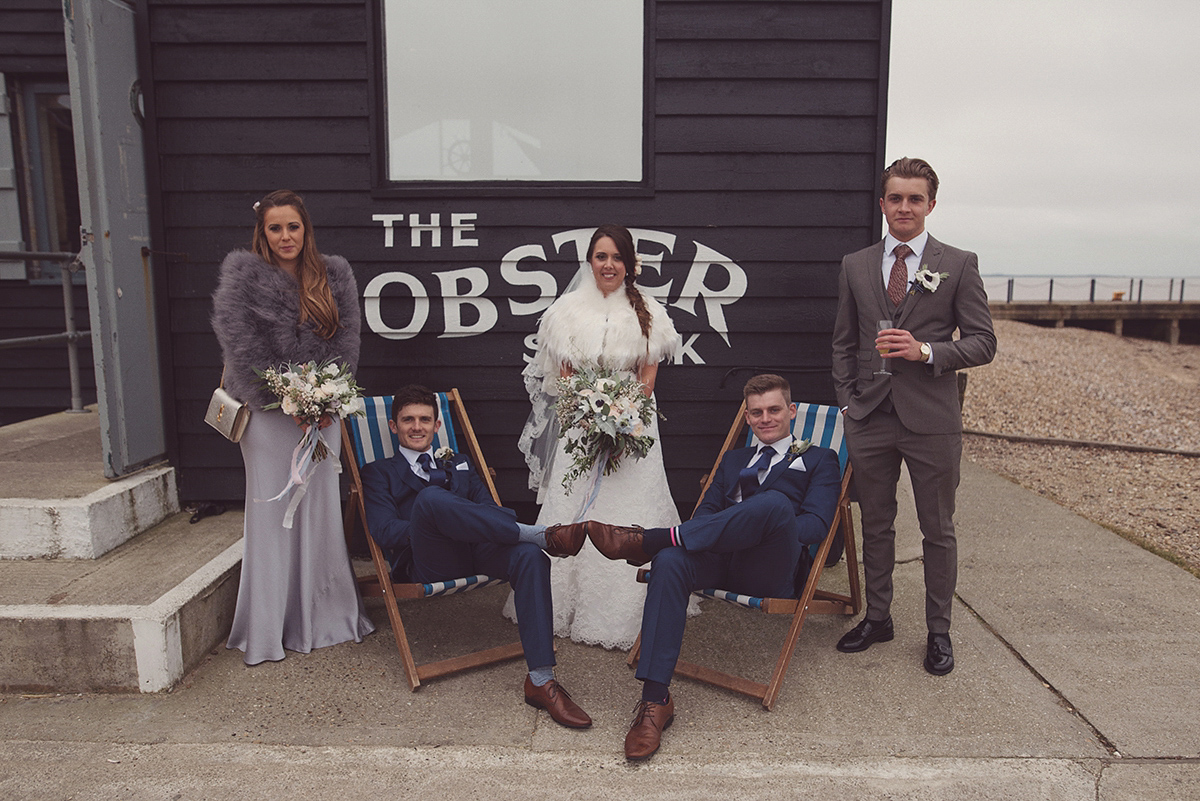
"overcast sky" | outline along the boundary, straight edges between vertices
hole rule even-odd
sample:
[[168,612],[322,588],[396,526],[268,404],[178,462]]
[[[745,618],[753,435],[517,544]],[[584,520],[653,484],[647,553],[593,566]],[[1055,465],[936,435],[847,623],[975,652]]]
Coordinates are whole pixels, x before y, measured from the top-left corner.
[[893,0],[887,160],[915,155],[930,161],[942,180],[937,204],[926,227],[941,240],[979,253],[982,273],[1193,277],[1200,291],[1200,31],[1200,0]]

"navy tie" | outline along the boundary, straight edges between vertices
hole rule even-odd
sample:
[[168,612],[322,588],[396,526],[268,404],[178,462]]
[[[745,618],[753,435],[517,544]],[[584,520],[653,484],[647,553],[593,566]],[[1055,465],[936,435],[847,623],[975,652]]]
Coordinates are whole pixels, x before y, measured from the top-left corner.
[[776,453],[774,448],[769,445],[764,445],[761,450],[759,459],[753,464],[740,471],[738,480],[742,495],[742,501],[753,495],[759,488],[760,484],[758,477],[760,471],[768,469],[772,459]]
[[429,477],[429,483],[434,486],[445,488],[448,484],[448,478],[447,473],[444,469],[433,466],[431,458],[428,453],[420,453],[417,459],[419,465],[425,470]]

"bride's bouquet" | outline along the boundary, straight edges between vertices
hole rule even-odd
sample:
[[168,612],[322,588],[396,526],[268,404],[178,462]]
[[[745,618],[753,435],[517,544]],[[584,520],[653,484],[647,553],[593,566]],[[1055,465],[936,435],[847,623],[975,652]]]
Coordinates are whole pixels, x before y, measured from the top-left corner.
[[305,484],[310,468],[330,454],[320,435],[320,421],[326,417],[336,420],[353,416],[365,416],[360,388],[348,366],[331,361],[309,362],[302,364],[288,364],[264,370],[254,369],[265,385],[279,400],[264,406],[264,410],[276,408],[304,422],[304,430],[292,456],[289,482],[272,501],[282,498],[292,489],[296,489],[285,514],[284,527],[291,528],[294,511],[305,491]]
[[602,474],[607,475],[616,470],[624,457],[640,459],[649,452],[655,441],[648,431],[654,415],[658,414],[653,400],[644,394],[643,385],[632,376],[619,374],[604,368],[579,368],[574,374],[557,380],[558,394],[555,409],[559,425],[559,437],[565,438],[564,451],[572,457],[571,467],[564,473],[563,486],[569,492],[575,480],[591,472],[596,464],[603,458]]

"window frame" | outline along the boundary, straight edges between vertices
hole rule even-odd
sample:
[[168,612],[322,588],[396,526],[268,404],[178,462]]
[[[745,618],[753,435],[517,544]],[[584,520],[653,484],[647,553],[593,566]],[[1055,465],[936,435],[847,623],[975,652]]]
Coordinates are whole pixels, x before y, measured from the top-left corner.
[[383,21],[383,0],[371,0],[368,19],[368,74],[371,139],[370,166],[373,198],[426,196],[441,197],[468,195],[473,197],[554,196],[627,197],[651,196],[654,192],[655,162],[654,156],[655,88],[655,0],[643,0],[643,93],[642,116],[642,179],[638,181],[582,181],[576,180],[544,181],[500,179],[477,181],[396,180],[388,176],[386,81],[385,28]]

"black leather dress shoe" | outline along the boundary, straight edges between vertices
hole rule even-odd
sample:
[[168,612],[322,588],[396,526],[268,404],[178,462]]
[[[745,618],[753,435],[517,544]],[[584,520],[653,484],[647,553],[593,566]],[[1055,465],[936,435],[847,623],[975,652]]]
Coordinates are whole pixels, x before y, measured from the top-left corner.
[[924,664],[925,670],[934,675],[945,675],[953,670],[954,664],[952,644],[949,634],[941,633],[929,633],[927,641],[927,649]]
[[865,618],[839,640],[836,647],[840,652],[859,652],[865,650],[875,643],[894,640],[894,630],[892,618],[889,616],[885,621],[875,621]]

